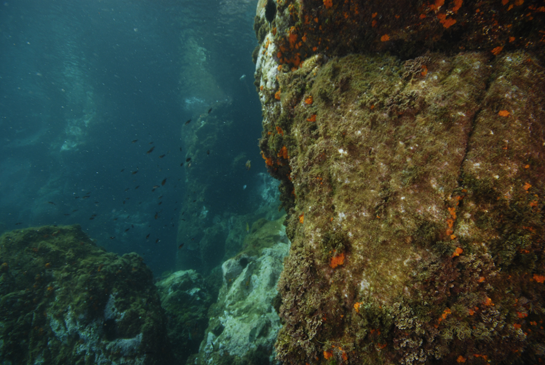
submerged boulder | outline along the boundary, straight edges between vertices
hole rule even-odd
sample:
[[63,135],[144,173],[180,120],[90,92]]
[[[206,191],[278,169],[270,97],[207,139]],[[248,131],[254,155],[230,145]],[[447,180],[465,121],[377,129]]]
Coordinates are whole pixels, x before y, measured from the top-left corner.
[[0,236],[0,359],[3,363],[24,364],[172,364],[170,347],[166,335],[166,320],[152,278],[152,274],[142,261],[141,257],[134,253],[119,256],[97,247],[82,231],[79,225],[69,226],[48,226],[13,231]]
[[165,310],[168,320],[167,328],[169,338],[173,345],[173,350],[177,363],[184,364],[186,360],[190,355],[198,352],[200,344],[204,337],[204,332],[208,325],[208,320],[207,313],[212,301],[212,297],[209,292],[204,280],[200,274],[193,270],[187,270],[185,271],[177,271],[160,281],[156,283],[159,293],[162,305]]
[[276,306],[278,293],[276,287],[283,265],[283,260],[289,249],[289,243],[282,225],[282,219],[275,221],[260,220],[253,225],[251,233],[245,239],[242,252],[235,257],[228,260],[222,265],[223,281],[218,300],[210,309],[210,321],[198,354],[186,363],[203,365],[208,364],[240,365],[245,364],[275,364],[274,344],[281,325]]

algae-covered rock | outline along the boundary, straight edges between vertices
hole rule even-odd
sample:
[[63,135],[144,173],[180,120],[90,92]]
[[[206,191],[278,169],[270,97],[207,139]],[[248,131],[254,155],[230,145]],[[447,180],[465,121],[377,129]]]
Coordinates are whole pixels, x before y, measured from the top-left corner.
[[[545,185],[545,74],[539,60],[544,48],[536,43],[526,48],[513,46],[497,49],[488,41],[467,47],[474,25],[464,21],[456,38],[449,38],[447,28],[425,43],[411,43],[422,35],[417,28],[401,28],[418,2],[426,25],[428,15],[437,18],[445,10],[452,18],[472,16],[475,4],[459,1],[412,2],[382,2],[402,4],[385,15],[377,2],[324,2],[280,2],[277,14],[260,46],[255,74],[263,109],[263,130],[260,148],[270,174],[281,181],[282,205],[289,213],[285,224],[292,245],[278,286],[282,299],[280,314],[284,321],[276,345],[279,360],[288,364],[345,363],[349,364],[484,363],[538,363],[545,360],[545,336],[540,326],[545,316],[545,272],[543,196]],[[375,51],[390,49],[369,38],[351,47],[349,41],[367,33],[359,31],[368,25],[358,22],[352,35],[321,17],[327,11],[332,22],[357,3],[362,15],[376,20],[378,30],[386,19],[398,43],[414,48],[410,52],[368,53],[362,47]],[[499,16],[521,26],[515,8],[525,2],[480,2],[483,20]],[[318,32],[323,40],[309,59],[295,54],[306,49],[304,37],[311,41]],[[536,34],[541,23],[524,29],[525,35]],[[387,19],[399,12],[399,25]],[[306,27],[315,27],[316,32],[298,33]],[[258,6],[258,18],[263,20],[264,10]],[[357,12],[346,12],[347,23]],[[507,6],[494,14],[495,5]],[[377,5],[376,12],[363,9]],[[514,13],[503,13],[510,5]],[[463,3],[456,14],[452,8]]]
[[260,239],[265,241],[258,250],[253,244],[251,251],[244,251],[235,257],[226,261],[222,266],[223,274],[223,282],[217,303],[213,305],[210,311],[210,322],[198,355],[188,360],[188,364],[270,364],[277,363],[274,359],[274,345],[280,325],[280,319],[275,308],[278,294],[276,287],[283,264],[283,260],[288,251],[289,243],[280,220],[270,222],[261,222],[253,227],[246,244],[253,243]]
[[178,271],[170,275],[164,279],[156,283],[159,293],[162,305],[165,310],[168,320],[167,328],[168,332],[168,336],[173,345],[173,350],[177,363],[184,364],[188,356],[198,352],[200,343],[203,340],[204,332],[208,324],[207,312],[211,302],[211,297],[202,276],[193,270]]
[[13,231],[0,236],[0,297],[0,358],[4,363],[30,364],[171,364],[170,348],[166,335],[166,323],[151,273],[137,254],[133,253],[119,257],[98,247],[76,226],[49,226]]

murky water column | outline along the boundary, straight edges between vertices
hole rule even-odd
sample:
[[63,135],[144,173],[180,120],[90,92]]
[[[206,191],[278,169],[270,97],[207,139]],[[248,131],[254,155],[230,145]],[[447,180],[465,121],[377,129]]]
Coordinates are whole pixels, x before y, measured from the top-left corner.
[[281,181],[282,204],[289,212],[286,224],[292,247],[279,283],[282,299],[280,311],[284,324],[276,343],[277,359],[288,364],[318,364],[330,359],[349,364],[401,363],[539,363],[545,358],[543,323],[545,284],[543,197],[545,170],[544,54],[545,6],[523,1],[501,0],[477,4],[461,1],[342,1],[338,0],[280,1],[259,1],[254,27],[260,46],[255,50],[256,78],[263,109],[262,155],[270,174]]

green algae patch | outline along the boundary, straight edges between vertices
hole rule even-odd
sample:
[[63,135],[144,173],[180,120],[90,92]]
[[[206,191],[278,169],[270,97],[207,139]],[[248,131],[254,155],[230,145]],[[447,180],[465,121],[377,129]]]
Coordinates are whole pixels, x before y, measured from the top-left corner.
[[0,281],[1,300],[0,307],[1,335],[2,341],[1,356],[3,360],[21,364],[33,364],[37,362],[52,364],[89,364],[104,361],[115,363],[126,361],[145,364],[159,364],[162,358],[169,359],[170,350],[165,335],[165,320],[152,279],[152,275],[139,256],[133,253],[120,257],[98,247],[76,226],[47,226],[13,231],[0,236],[0,259],[2,266]]
[[[282,98],[276,101],[264,100],[264,131],[260,144],[270,174],[281,180],[284,207],[288,212],[285,229],[293,244],[278,286],[283,299],[280,313],[285,322],[277,340],[278,359],[289,364],[314,363],[422,363],[468,361],[514,363],[543,361],[543,334],[538,328],[543,316],[544,273],[543,210],[544,166],[538,162],[545,155],[545,114],[540,106],[544,99],[545,78],[540,67],[521,51],[492,59],[487,53],[467,53],[450,56],[432,52],[406,62],[390,55],[354,55],[331,59],[318,55],[304,62],[298,70],[275,75]],[[282,158],[284,145],[289,159]]]

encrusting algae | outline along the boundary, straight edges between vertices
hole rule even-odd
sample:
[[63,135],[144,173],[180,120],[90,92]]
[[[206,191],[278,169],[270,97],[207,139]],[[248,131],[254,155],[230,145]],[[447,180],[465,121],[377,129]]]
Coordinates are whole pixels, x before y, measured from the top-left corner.
[[[285,322],[276,342],[277,358],[285,364],[474,363],[538,363],[544,361],[545,333],[539,328],[544,320],[545,274],[543,199],[545,171],[545,112],[541,106],[545,96],[545,77],[543,69],[545,9],[531,2],[498,0],[478,3],[458,0],[410,1],[305,1],[280,0],[273,33],[258,10],[255,26],[260,43],[271,40],[266,53],[257,58],[256,80],[263,108],[263,132],[260,146],[270,174],[281,181],[282,205],[288,213],[286,227],[293,246],[278,285],[283,302],[279,312]],[[282,89],[282,99],[273,98],[276,91]]]

